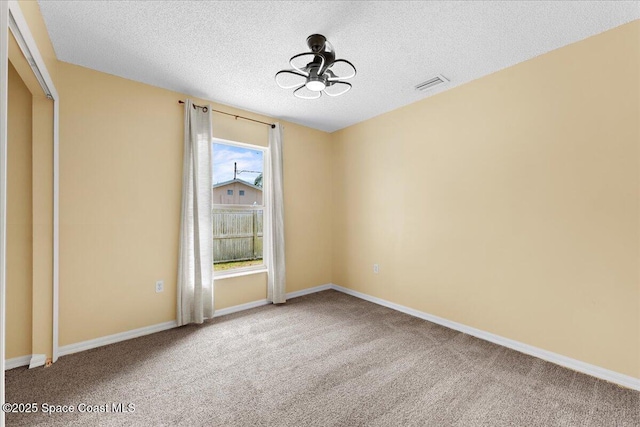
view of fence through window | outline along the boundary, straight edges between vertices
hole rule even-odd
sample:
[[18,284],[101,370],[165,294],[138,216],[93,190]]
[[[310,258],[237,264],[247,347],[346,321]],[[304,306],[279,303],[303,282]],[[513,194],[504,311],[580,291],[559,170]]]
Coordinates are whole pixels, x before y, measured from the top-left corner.
[[221,271],[259,266],[263,265],[263,218],[264,208],[263,193],[264,151],[215,141],[212,146],[213,158],[213,186],[212,190],[213,214],[214,270]]

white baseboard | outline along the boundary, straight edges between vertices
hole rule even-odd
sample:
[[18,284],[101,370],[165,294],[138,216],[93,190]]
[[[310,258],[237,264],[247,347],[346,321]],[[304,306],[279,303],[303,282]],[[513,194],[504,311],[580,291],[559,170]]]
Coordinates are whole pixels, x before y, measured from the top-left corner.
[[26,356],[17,357],[5,360],[5,370],[8,370],[23,366],[27,366],[29,365],[31,361],[32,355],[24,355]]
[[332,289],[333,284],[324,284],[326,285],[321,285],[314,287],[292,292],[286,294],[286,299],[292,299],[298,297],[327,290]]
[[640,379],[623,374],[590,364],[520,342],[449,320],[375,297],[337,285],[331,284],[330,288],[358,298],[408,314],[476,337],[550,362],[588,375],[632,389],[640,391]]
[[[62,356],[79,352],[135,338],[170,329],[178,326],[176,320],[162,323],[132,330],[98,338],[72,344],[59,347],[57,355]],[[214,318],[270,304],[264,299],[217,310],[214,312]],[[285,294],[287,299],[292,299],[300,296],[331,289],[331,283]],[[41,355],[43,358],[40,366],[45,365],[46,355]],[[24,356],[31,360],[31,356]],[[24,364],[29,364],[29,360]],[[6,361],[7,364],[11,361]]]
[[215,310],[214,314],[214,318],[219,317],[238,312],[262,306],[269,304],[269,301],[265,299],[260,300],[238,305],[222,309]]
[[30,359],[29,368],[30,369],[38,367],[46,365],[45,364],[47,359],[45,354],[32,354]]
[[[286,294],[286,298],[290,299],[331,289],[435,323],[476,337],[550,362],[601,379],[632,389],[640,391],[640,379],[603,368],[491,333],[395,303],[334,284],[326,284],[314,287],[292,292]],[[142,336],[170,329],[178,326],[175,321],[167,322],[60,347],[58,355],[62,356]],[[47,360],[45,355],[36,354],[5,360],[5,370],[21,366],[30,365],[30,367],[43,366]],[[266,305],[269,301],[265,299],[217,310],[214,317],[218,317]]]
[[[271,303],[266,299],[264,299],[221,309],[216,310],[214,314],[214,318],[262,306],[266,305]],[[314,287],[292,292],[286,294],[286,299],[292,299],[306,295],[327,290],[332,289],[331,283]]]
[[162,323],[115,334],[63,346],[59,347],[57,355],[62,356],[99,347],[142,336],[170,329],[177,326],[176,320]]

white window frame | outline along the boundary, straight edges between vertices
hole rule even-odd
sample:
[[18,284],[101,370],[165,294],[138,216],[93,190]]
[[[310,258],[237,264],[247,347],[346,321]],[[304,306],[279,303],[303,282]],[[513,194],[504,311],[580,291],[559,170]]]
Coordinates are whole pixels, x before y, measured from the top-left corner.
[[266,243],[271,236],[266,236],[270,231],[266,225],[270,223],[269,212],[267,205],[266,188],[270,178],[267,163],[270,158],[270,152],[269,147],[260,146],[246,143],[218,138],[212,138],[212,157],[213,155],[213,144],[223,144],[262,152],[263,156],[263,171],[262,186],[263,190],[262,199],[262,205],[244,204],[216,204],[212,202],[212,210],[218,209],[235,210],[250,210],[263,211],[263,264],[214,272],[214,280],[251,274],[263,273],[268,271],[268,262],[270,255]]

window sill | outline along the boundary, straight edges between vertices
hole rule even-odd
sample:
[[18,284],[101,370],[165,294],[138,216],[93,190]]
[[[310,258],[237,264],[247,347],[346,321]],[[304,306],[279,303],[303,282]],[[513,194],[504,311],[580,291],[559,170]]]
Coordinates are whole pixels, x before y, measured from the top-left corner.
[[268,271],[267,266],[256,269],[248,270],[233,272],[234,271],[228,272],[217,272],[219,273],[214,272],[214,281],[230,278],[239,277],[257,274],[267,273]]

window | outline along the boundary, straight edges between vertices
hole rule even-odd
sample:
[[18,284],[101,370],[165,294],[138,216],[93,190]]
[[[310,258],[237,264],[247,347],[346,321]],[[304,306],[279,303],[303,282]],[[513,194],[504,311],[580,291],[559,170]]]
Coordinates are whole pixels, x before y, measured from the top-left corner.
[[214,269],[218,277],[227,273],[231,274],[246,271],[265,269],[263,249],[265,208],[263,193],[263,183],[269,178],[265,174],[265,161],[269,148],[223,140],[215,139],[212,144],[213,168],[213,186],[212,190],[213,214]]

